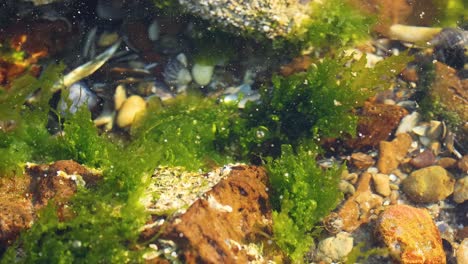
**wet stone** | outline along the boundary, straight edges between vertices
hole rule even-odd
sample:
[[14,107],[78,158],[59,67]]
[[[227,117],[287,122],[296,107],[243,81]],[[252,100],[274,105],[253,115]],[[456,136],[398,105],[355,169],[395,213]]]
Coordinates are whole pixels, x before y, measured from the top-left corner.
[[402,107],[396,105],[378,104],[379,103],[366,102],[359,117],[357,132],[357,138],[348,140],[344,143],[349,147],[353,149],[362,149],[368,147],[374,147],[379,145],[380,141],[387,140],[392,133],[398,126],[402,118],[409,113]]
[[351,155],[351,163],[359,169],[365,169],[375,164],[375,161],[371,156],[361,152],[356,152]]
[[414,171],[402,182],[404,192],[414,202],[428,203],[437,202],[443,200],[453,193],[454,189],[455,179],[443,168],[439,166],[432,166]]
[[438,165],[446,169],[453,168],[457,165],[457,160],[449,157],[442,157],[444,158],[440,158],[437,162],[436,165]]
[[432,219],[427,210],[421,209],[406,205],[396,205],[388,207],[379,218],[377,226],[377,230],[385,244],[390,251],[390,254],[400,263],[446,263],[445,254],[442,245],[442,240],[439,231]]
[[373,175],[373,177],[372,177],[375,187],[376,192],[381,195],[385,197],[389,196],[391,192],[389,176],[385,174],[381,174],[380,173]]
[[468,200],[468,176],[466,176],[456,181],[454,189],[453,198],[453,200],[457,203],[462,203]]
[[465,173],[468,173],[468,155],[464,155],[458,162],[457,165],[460,170]]
[[411,136],[405,133],[397,135],[396,139],[390,142],[385,141],[381,141],[379,147],[379,159],[377,165],[380,172],[387,174],[398,168],[399,165],[403,160],[407,153],[410,146],[411,146],[412,140]]
[[317,250],[317,259],[320,261],[324,261],[328,263],[334,262],[341,261],[350,253],[353,247],[353,237],[348,233],[344,232],[340,232],[335,236],[327,238],[319,242]]
[[411,159],[410,164],[414,167],[420,169],[418,168],[422,168],[430,166],[434,164],[436,160],[436,158],[432,151],[433,150],[427,149],[422,152],[418,154],[418,155]]

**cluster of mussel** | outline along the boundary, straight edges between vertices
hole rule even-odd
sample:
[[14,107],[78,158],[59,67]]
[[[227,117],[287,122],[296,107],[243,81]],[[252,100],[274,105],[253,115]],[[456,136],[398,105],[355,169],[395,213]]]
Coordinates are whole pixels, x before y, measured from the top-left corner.
[[255,53],[252,48],[240,53],[233,60],[210,58],[197,62],[194,58],[194,49],[201,49],[193,42],[194,35],[207,34],[197,28],[194,21],[183,15],[177,16],[160,14],[151,1],[96,0],[94,4],[76,6],[67,1],[43,5],[33,6],[28,12],[43,19],[60,20],[69,25],[69,30],[75,35],[70,38],[68,46],[60,57],[69,68],[60,81],[55,84],[53,89],[62,96],[53,103],[62,115],[73,114],[83,105],[87,105],[92,114],[95,125],[108,130],[129,128],[139,113],[144,112],[148,101],[155,99],[164,101],[196,89],[207,96],[212,96],[224,101],[235,101],[239,103],[239,107],[243,107],[248,100],[257,100],[260,96],[252,87],[257,74],[267,72],[268,64],[256,65],[257,60],[241,60],[240,57],[253,57],[248,52]]

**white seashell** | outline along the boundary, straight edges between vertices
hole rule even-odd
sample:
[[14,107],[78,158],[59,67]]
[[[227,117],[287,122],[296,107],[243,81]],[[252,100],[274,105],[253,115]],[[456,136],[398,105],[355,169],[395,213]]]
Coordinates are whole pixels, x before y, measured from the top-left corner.
[[151,23],[148,28],[148,36],[151,41],[157,41],[159,38],[160,33],[160,29],[159,24],[155,18]]
[[194,81],[198,84],[202,86],[208,85],[210,83],[213,73],[214,69],[214,65],[202,65],[204,64],[195,63],[193,67],[192,68],[192,74]]
[[414,112],[409,115],[406,116],[401,120],[399,125],[396,131],[396,134],[405,133],[411,132],[415,126],[419,123],[420,118],[420,114],[418,112]]
[[114,95],[114,102],[115,110],[119,110],[127,98],[125,86],[121,84],[117,86]]
[[435,120],[431,120],[427,132],[427,136],[432,139],[435,140],[439,139],[443,134],[444,130],[444,125],[442,122]]
[[428,124],[424,124],[424,125],[417,126],[412,129],[412,132],[417,135],[420,136],[426,136],[429,126]]
[[177,93],[180,93],[185,91],[188,85],[192,81],[192,77],[189,71],[186,67],[187,63],[185,55],[181,53],[176,58],[169,61],[165,68],[163,73],[164,79],[171,89],[176,89]]
[[420,136],[419,139],[419,140],[423,146],[428,147],[430,147],[431,142],[432,142],[430,138],[424,136]]
[[91,110],[97,106],[98,102],[98,97],[86,86],[82,82],[72,84],[68,91],[68,100],[64,100],[63,98],[59,101],[58,108],[63,115],[69,113],[73,114],[77,112],[80,107],[86,104],[89,110]]
[[141,97],[137,95],[132,95],[125,101],[121,107],[119,112],[118,113],[116,122],[119,127],[124,128],[130,126],[137,120],[139,115],[144,113],[146,109],[146,104],[145,100]]

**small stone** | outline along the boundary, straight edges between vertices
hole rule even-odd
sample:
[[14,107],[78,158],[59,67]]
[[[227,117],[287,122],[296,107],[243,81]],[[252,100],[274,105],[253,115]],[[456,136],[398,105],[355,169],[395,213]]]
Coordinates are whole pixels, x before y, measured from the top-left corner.
[[213,73],[214,69],[214,65],[207,65],[196,63],[195,64],[192,68],[192,75],[195,82],[201,86],[204,86],[209,84],[211,80]]
[[126,90],[124,86],[125,85],[118,85],[116,88],[114,95],[114,102],[115,110],[119,110],[123,104],[126,99],[127,99]]
[[387,208],[381,215],[379,219],[377,229],[387,247],[394,258],[401,263],[446,263],[446,259],[442,244],[442,240],[439,231],[432,219],[427,210],[413,207],[406,205],[394,205]]
[[456,181],[455,185],[454,190],[453,200],[457,203],[462,203],[467,200],[468,200],[468,176],[464,176],[466,177],[460,179]]
[[431,143],[429,147],[431,149],[435,156],[439,155],[441,151],[441,146],[440,142],[436,141],[435,141],[431,142]]
[[355,188],[352,184],[347,181],[343,180],[341,180],[339,184],[339,190],[345,194],[349,194],[351,195],[355,193]]
[[415,157],[411,159],[410,164],[414,167],[420,169],[418,168],[422,168],[430,166],[434,164],[436,160],[436,158],[431,149],[426,149]]
[[465,238],[460,244],[456,252],[456,255],[457,263],[468,263],[468,238]]
[[141,97],[136,95],[132,95],[124,102],[120,109],[119,113],[118,113],[116,122],[118,126],[123,128],[129,126],[133,124],[140,114],[144,113],[146,109],[146,104],[145,100]]
[[411,146],[412,140],[411,135],[404,133],[402,134],[398,134],[396,138],[392,142],[382,141],[380,143],[379,154],[379,158],[377,166],[382,173],[386,174],[390,173],[398,167],[400,163],[406,155],[410,146]]
[[365,169],[375,164],[375,161],[371,156],[361,152],[357,152],[352,154],[351,157],[352,164],[358,168],[359,169]]
[[339,232],[336,236],[327,238],[319,242],[317,250],[317,258],[328,263],[342,261],[351,251],[353,247],[353,237],[349,233],[343,232]]
[[160,31],[160,27],[158,22],[155,18],[150,24],[148,27],[148,38],[152,41],[156,41],[159,39]]
[[385,197],[389,196],[391,192],[389,181],[389,176],[385,174],[379,174],[381,173],[373,175],[373,180],[375,187],[376,192],[381,195]]
[[443,200],[453,193],[454,189],[455,179],[443,168],[439,166],[432,166],[414,171],[402,182],[403,190],[413,202],[429,203],[436,202]]
[[443,157],[438,160],[436,164],[446,169],[455,167],[457,164],[457,160],[449,157]]
[[106,47],[110,46],[116,42],[119,38],[119,35],[115,32],[105,32],[101,34],[98,40],[97,45],[101,47]]
[[458,162],[457,165],[460,170],[465,173],[468,173],[468,155],[464,155]]

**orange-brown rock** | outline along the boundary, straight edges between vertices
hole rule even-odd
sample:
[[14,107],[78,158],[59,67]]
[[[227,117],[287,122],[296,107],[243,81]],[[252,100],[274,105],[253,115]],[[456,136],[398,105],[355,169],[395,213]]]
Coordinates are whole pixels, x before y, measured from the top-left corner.
[[267,175],[263,168],[250,166],[237,166],[232,168],[231,174],[216,185],[200,199],[195,202],[184,214],[172,220],[170,224],[164,228],[163,238],[174,240],[183,250],[184,263],[247,263],[250,257],[248,252],[239,248],[235,243],[248,243],[258,239],[260,233],[271,233],[271,212],[267,190]]
[[312,59],[308,56],[304,55],[304,56],[297,57],[295,58],[289,63],[280,67],[280,71],[281,75],[286,76],[288,76],[295,73],[303,71],[306,71],[312,63]]
[[406,205],[396,205],[388,207],[380,216],[377,227],[377,230],[393,257],[401,263],[442,264],[446,263],[446,259],[442,244],[440,233],[427,210],[413,207]]
[[411,146],[412,140],[411,135],[404,133],[398,134],[394,140],[390,142],[386,141],[381,141],[379,145],[379,159],[377,163],[377,166],[380,172],[387,174],[391,173],[393,170],[397,169],[400,163],[401,163],[408,152],[409,147]]
[[397,128],[401,119],[409,113],[402,107],[395,105],[380,104],[371,102],[366,102],[362,110],[359,114],[359,119],[357,131],[357,138],[348,140],[344,143],[351,149],[362,149],[368,147],[374,147],[378,145],[380,141],[387,140],[395,129]]
[[366,154],[361,152],[356,152],[351,155],[351,161],[354,166],[359,169],[365,169],[375,164],[375,161],[372,156]]
[[99,178],[99,177],[74,161],[68,160],[64,161],[58,161],[50,165],[33,165],[28,168],[25,175],[8,178],[6,177],[0,177],[0,250],[13,242],[21,231],[30,227],[34,221],[37,210],[47,205],[50,199],[54,199],[54,201],[58,207],[58,213],[60,218],[70,217],[70,213],[64,210],[68,201],[76,191],[80,178],[86,183],[87,179],[92,186]]
[[342,230],[349,232],[351,232],[358,228],[361,225],[370,221],[370,218],[375,210],[381,207],[383,202],[383,198],[376,194],[372,193],[370,183],[372,176],[372,174],[366,172],[361,175],[355,194],[346,200],[346,202],[342,205],[337,213],[341,219],[342,223]]

